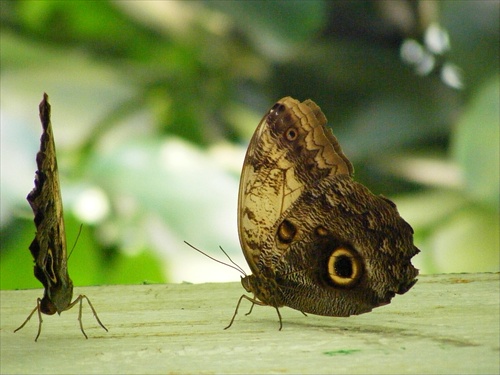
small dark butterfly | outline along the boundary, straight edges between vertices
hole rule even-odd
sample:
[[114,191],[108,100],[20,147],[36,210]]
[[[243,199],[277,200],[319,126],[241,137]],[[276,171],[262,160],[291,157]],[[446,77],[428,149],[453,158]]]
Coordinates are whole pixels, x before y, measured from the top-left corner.
[[69,276],[67,266],[67,255],[66,238],[63,217],[63,209],[60,189],[55,146],[50,118],[50,107],[47,94],[45,94],[39,106],[39,112],[43,130],[40,149],[36,158],[38,169],[35,176],[35,187],[27,197],[34,214],[34,220],[36,227],[36,235],[29,248],[35,261],[34,271],[35,277],[44,285],[44,295],[42,299],[38,298],[36,306],[22,325],[13,332],[16,332],[25,326],[35,312],[38,312],[39,324],[36,342],[41,332],[42,318],[41,314],[52,315],[56,313],[60,314],[79,303],[79,313],[78,318],[81,330],[84,336],[88,338],[83,328],[82,321],[82,301],[86,299],[98,323],[104,330],[108,331],[99,319],[95,310],[87,296],[79,295],[72,303],[73,289],[73,283]]

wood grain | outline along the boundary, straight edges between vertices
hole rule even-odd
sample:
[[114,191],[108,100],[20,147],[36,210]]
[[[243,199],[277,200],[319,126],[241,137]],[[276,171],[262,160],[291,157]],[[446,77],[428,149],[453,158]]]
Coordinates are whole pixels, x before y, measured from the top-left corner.
[[31,321],[21,332],[12,333],[26,313],[26,307],[40,294],[40,290],[1,291],[0,372],[29,374],[86,373],[116,374],[121,373],[346,373],[498,373],[500,368],[499,357],[499,274],[452,274],[420,277],[412,292],[369,314],[344,318],[311,316],[305,317],[299,312],[288,308],[280,309],[283,316],[283,330],[278,333],[278,321],[274,308],[256,306],[250,316],[244,315],[250,304],[244,302],[233,326],[228,330],[223,330],[232,316],[236,302],[243,290],[239,283],[112,286],[75,288],[76,293],[90,293],[102,320],[108,324],[109,332],[104,332],[88,311],[84,311],[83,322],[89,339],[85,341],[78,327],[76,309],[59,316],[44,316],[44,333],[36,344],[32,339],[38,325]]

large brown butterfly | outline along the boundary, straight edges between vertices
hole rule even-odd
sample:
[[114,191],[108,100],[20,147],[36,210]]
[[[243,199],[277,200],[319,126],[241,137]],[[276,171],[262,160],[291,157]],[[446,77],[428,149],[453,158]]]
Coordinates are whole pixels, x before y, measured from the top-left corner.
[[40,337],[42,321],[41,313],[51,315],[65,311],[80,303],[78,318],[83,335],[88,338],[83,328],[82,321],[82,301],[86,299],[99,325],[107,331],[107,329],[101,322],[89,299],[84,295],[79,295],[72,303],[73,283],[69,276],[67,266],[67,257],[66,238],[63,217],[63,210],[58,173],[55,146],[50,118],[50,107],[47,94],[44,94],[43,99],[39,106],[39,112],[43,130],[40,149],[36,158],[38,170],[36,172],[34,189],[26,197],[33,210],[36,229],[36,235],[29,248],[35,261],[34,272],[35,276],[44,285],[44,295],[42,299],[38,298],[36,306],[21,326],[13,332],[16,332],[25,326],[35,312],[38,312],[39,322],[38,332],[35,341]]
[[238,205],[238,231],[243,252],[253,274],[242,278],[242,286],[255,297],[242,295],[228,328],[233,322],[243,297],[256,305],[268,305],[276,308],[282,329],[279,307],[287,306],[306,313],[328,316],[346,316],[368,312],[377,307],[388,304],[396,294],[404,294],[415,284],[418,271],[411,263],[411,258],[420,251],[413,245],[413,231],[410,225],[401,218],[394,203],[386,198],[372,194],[367,188],[352,179],[353,168],[334,135],[325,126],[327,120],[319,107],[311,100],[300,102],[288,96],[277,102],[265,115],[258,126],[248,147],[241,175]]

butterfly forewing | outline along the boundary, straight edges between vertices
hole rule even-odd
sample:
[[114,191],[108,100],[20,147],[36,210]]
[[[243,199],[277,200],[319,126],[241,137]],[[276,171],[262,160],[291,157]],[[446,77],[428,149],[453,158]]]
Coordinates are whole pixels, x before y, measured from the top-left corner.
[[[278,220],[293,204],[301,195],[306,188],[320,182],[320,180],[334,174],[352,173],[352,166],[341,150],[333,134],[325,128],[326,118],[316,104],[309,100],[302,103],[290,97],[286,97],[277,102],[261,120],[248,147],[242,171],[240,182],[238,208],[238,226],[241,244],[246,258],[253,272],[259,271],[256,267],[264,244],[268,241],[268,237]],[[296,147],[295,144],[305,144],[305,147]]]

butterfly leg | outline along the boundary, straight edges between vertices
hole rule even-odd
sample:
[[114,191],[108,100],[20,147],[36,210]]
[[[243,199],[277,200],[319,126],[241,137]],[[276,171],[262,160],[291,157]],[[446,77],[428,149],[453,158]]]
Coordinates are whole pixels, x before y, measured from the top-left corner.
[[[254,305],[266,306],[266,304],[260,301],[253,298],[249,297],[246,295],[242,295],[239,299],[234,313],[232,318],[228,326],[223,329],[227,329],[231,327],[238,312],[239,307],[241,303],[242,299],[246,299],[251,302],[252,302],[252,306],[250,310],[246,315],[250,314],[252,310]],[[279,312],[278,310],[278,314],[280,318],[280,324],[281,322],[281,317]]]
[[24,327],[28,322],[31,318],[35,311],[38,311],[39,322],[39,326],[37,335],[35,339],[35,343],[40,335],[42,323],[43,322],[41,314],[40,307],[41,299],[39,298],[37,298],[37,304],[36,306],[29,315],[22,325],[15,330],[14,333],[18,331]]
[[256,303],[252,303],[252,304],[249,311],[244,315],[250,315],[253,310],[253,308],[255,304]]
[[276,310],[279,318],[280,328],[279,326],[279,331],[283,330],[282,329],[282,318],[279,310],[278,307],[275,307]]
[[88,298],[87,296],[83,295],[79,296],[86,299],[92,311],[95,318],[101,327],[107,332],[108,332],[108,330],[103,324],[100,320],[91,302]]
[[237,314],[240,304],[243,298],[249,298],[245,295],[242,295],[239,299],[235,309],[235,311],[229,324],[229,325],[224,328],[224,330],[225,330],[231,327]]
[[100,326],[108,332],[108,329],[103,325],[98,316],[92,304],[86,295],[80,295],[65,309],[68,310],[74,306],[75,304],[79,303],[79,310],[78,319],[80,326],[82,332],[86,339],[88,339],[88,337],[84,331],[83,327],[82,318],[82,310],[83,306],[82,305],[83,299],[86,299],[93,313],[93,314]]
[[82,303],[83,295],[79,295],[65,310],[68,310],[72,308],[75,304],[79,303],[79,310],[78,319],[80,326],[82,332],[85,338],[88,339],[88,337],[84,331],[82,321]]

